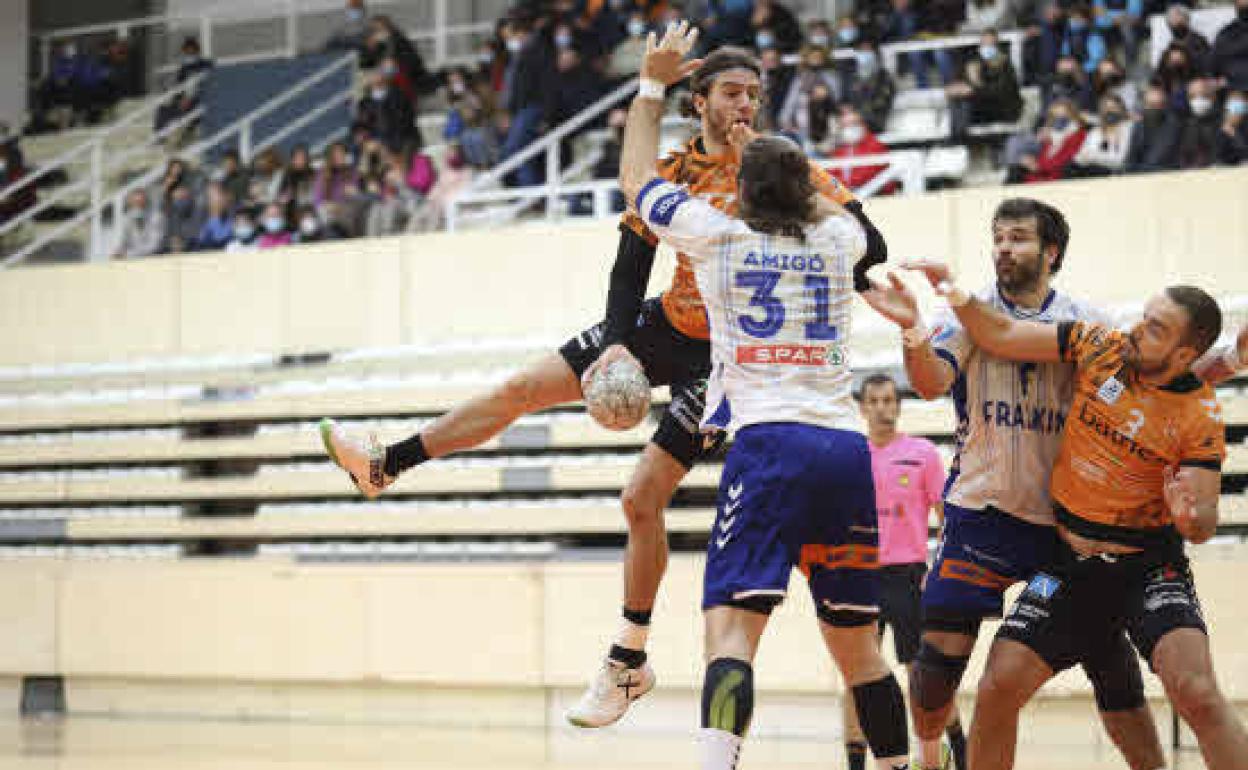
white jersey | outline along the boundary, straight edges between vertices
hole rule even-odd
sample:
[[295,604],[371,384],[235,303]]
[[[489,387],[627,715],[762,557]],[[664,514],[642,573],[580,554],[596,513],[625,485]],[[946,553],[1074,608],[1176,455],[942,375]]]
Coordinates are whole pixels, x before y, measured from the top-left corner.
[[863,425],[853,396],[848,350],[853,293],[852,266],[866,250],[866,236],[858,221],[848,214],[830,217],[805,229],[806,241],[762,234],[688,193],[685,188],[655,178],[638,195],[637,210],[657,237],[690,257],[708,315],[712,346],[712,365],[702,426],[733,431],[755,423],[792,422],[862,432]]
[[[944,313],[936,325],[932,343],[937,355],[952,365],[956,376],[951,392],[958,418],[957,449],[946,490],[946,501],[958,506],[977,510],[992,506],[1033,524],[1054,525],[1048,482],[1062,439],[1062,432],[1073,393],[1074,366],[1067,363],[1018,363],[991,357],[977,348],[951,311]],[[1077,320],[1109,323],[1106,314],[1069,296],[1051,291],[1039,310],[1020,309],[1004,298],[994,284],[978,292],[975,297],[998,310],[1019,319],[1053,323]]]

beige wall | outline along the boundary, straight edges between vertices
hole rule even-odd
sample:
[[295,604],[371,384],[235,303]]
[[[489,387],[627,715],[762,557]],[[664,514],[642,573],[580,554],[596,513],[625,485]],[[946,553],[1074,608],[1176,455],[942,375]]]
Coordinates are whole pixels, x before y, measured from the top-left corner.
[[[576,688],[593,671],[618,620],[619,567],[613,562],[554,562],[546,564],[298,564],[273,560],[144,562],[27,560],[0,563],[0,676],[60,672],[72,682],[98,680],[383,684],[523,690],[539,687]],[[836,692],[841,688],[818,637],[804,583],[795,575],[790,600],[777,612],[756,664],[760,689],[798,693]],[[701,683],[700,557],[674,557],[656,611],[650,653],[664,686],[690,691]],[[1231,697],[1248,700],[1248,652],[1239,641],[1248,629],[1248,610],[1236,594],[1247,553],[1237,548],[1199,550],[1195,571],[1210,625],[1217,668]],[[1074,671],[1052,686],[1053,691],[1086,693],[1086,683]],[[981,644],[966,683],[973,688],[987,644]]]
[[[0,365],[130,359],[230,352],[288,352],[437,342],[468,337],[542,336],[558,340],[600,318],[617,236],[612,222],[559,226],[533,225],[490,232],[364,240],[239,255],[213,254],[118,263],[8,271],[0,285]],[[1048,200],[1067,212],[1075,233],[1060,284],[1072,292],[1107,301],[1135,300],[1165,283],[1182,280],[1212,287],[1221,295],[1248,292],[1248,216],[1248,168],[1010,188],[984,188],[870,202],[868,209],[887,235],[894,257],[935,257],[956,263],[970,285],[990,278],[988,224],[993,207],[1008,194],[1028,194]],[[671,257],[664,249],[652,285],[656,291],[671,272]]]

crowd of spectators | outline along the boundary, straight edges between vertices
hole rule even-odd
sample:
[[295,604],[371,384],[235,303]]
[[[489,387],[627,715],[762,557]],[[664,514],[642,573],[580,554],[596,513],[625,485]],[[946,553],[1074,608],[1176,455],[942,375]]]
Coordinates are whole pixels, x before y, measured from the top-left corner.
[[[247,163],[228,151],[202,169],[174,160],[158,188],[132,194],[118,228],[116,255],[135,256],[178,250],[266,248],[287,243],[438,228],[449,200],[476,175],[523,151],[532,141],[576,115],[636,73],[646,34],[677,17],[701,19],[703,50],[726,44],[751,48],[760,55],[765,97],[761,127],[791,135],[813,156],[840,159],[888,153],[888,127],[899,87],[936,88],[949,112],[948,143],[979,142],[991,126],[1007,182],[1017,183],[1248,162],[1248,0],[1234,0],[1235,18],[1209,40],[1192,27],[1189,7],[1150,0],[859,0],[851,13],[836,19],[801,21],[783,1],[767,0],[520,0],[496,23],[494,34],[479,45],[473,63],[435,72],[427,68],[414,44],[389,17],[370,14],[362,0],[347,0],[344,18],[325,45],[357,51],[366,74],[349,139],[315,154],[308,147],[264,151]],[[623,112],[612,111],[565,138],[559,154],[564,167],[576,160],[578,133],[605,127],[608,137],[593,172],[602,179],[615,176]],[[80,53],[62,50],[39,104],[92,104],[89,89],[68,97],[61,77]],[[974,43],[900,54],[895,71],[886,66],[880,47],[899,42],[935,40],[954,34]],[[1147,63],[1148,14],[1164,12],[1170,41],[1155,68]],[[507,185],[541,185],[549,166],[539,154],[503,178]],[[210,67],[193,38],[184,43],[179,80]],[[424,136],[417,123],[429,100],[446,114],[442,136]],[[854,187],[867,183],[886,166],[871,163],[836,172]],[[1039,88],[1039,117],[1034,125],[1022,125],[1026,86]],[[184,103],[170,104],[160,118],[166,124],[194,107],[194,93]],[[1022,51],[1012,52],[999,30],[1022,30]],[[426,142],[442,146],[430,155]]]

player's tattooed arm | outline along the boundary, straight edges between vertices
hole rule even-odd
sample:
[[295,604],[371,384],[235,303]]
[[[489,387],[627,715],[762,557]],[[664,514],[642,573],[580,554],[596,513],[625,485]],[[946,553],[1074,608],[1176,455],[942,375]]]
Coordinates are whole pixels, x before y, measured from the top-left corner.
[[927,260],[906,261],[902,266],[921,272],[941,296],[945,297],[969,336],[976,345],[990,355],[1007,360],[1026,362],[1061,362],[1062,354],[1059,338],[1060,325],[1047,324],[1021,320],[1004,315],[953,284],[951,270],[944,263]]
[[1221,488],[1221,473],[1211,469],[1183,466],[1176,471],[1169,468],[1165,469],[1164,486],[1165,499],[1170,510],[1177,530],[1188,541],[1197,544],[1207,541],[1215,534],[1218,520],[1218,506]]
[[1234,343],[1214,348],[1199,359],[1192,366],[1192,371],[1205,382],[1215,385],[1231,378],[1243,371],[1248,360],[1248,324],[1240,329]]

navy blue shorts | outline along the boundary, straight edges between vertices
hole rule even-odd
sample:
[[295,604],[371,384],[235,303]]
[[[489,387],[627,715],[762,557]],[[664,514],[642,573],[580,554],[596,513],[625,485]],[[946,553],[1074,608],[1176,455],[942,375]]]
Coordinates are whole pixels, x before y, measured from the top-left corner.
[[944,507],[945,523],[934,563],[927,577],[922,599],[924,628],[936,630],[953,630],[960,623],[1002,616],[1004,592],[1013,583],[1027,580],[1051,563],[1061,542],[1053,527],[1032,524],[995,509],[973,510],[946,503]]
[[821,618],[868,615],[870,620],[879,613],[878,540],[870,448],[863,434],[796,423],[769,423],[748,426],[739,432],[727,456],[720,483],[716,519],[710,536],[704,583],[703,609],[726,605],[773,606],[784,599],[792,569],[798,566],[804,573]]

